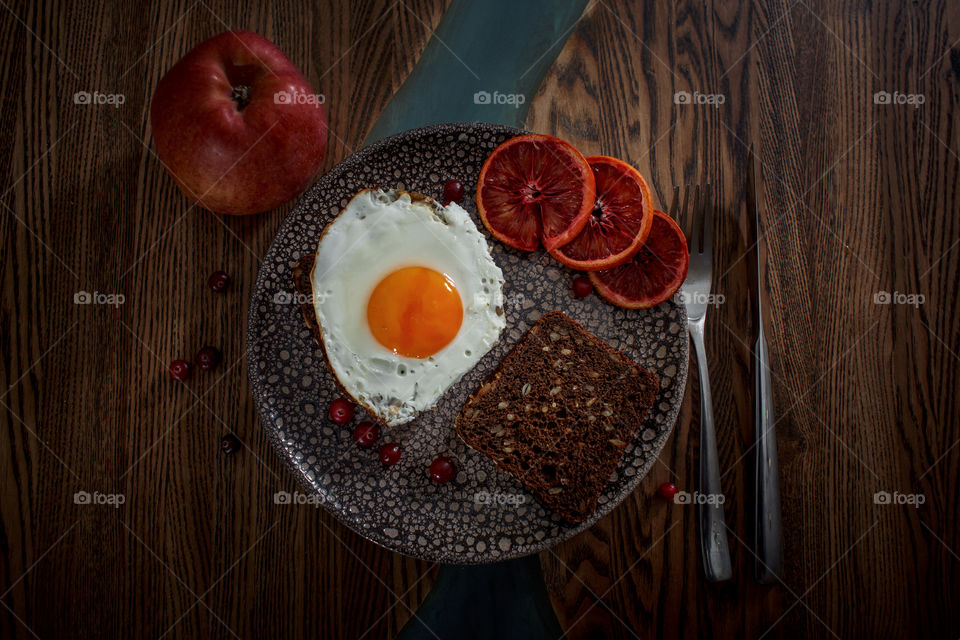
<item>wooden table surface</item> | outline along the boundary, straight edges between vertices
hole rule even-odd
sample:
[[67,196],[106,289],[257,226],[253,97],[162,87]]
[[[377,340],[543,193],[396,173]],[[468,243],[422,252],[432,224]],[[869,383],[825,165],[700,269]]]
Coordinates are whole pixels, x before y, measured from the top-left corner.
[[[531,106],[528,128],[565,137],[586,153],[616,155],[638,166],[665,207],[674,185],[711,180],[725,221],[718,239],[714,288],[727,299],[708,318],[708,348],[735,578],[716,586],[701,579],[694,508],[656,499],[653,490],[667,479],[690,491],[696,486],[699,397],[695,373],[676,428],[657,465],[632,496],[589,531],[540,556],[557,615],[570,637],[957,637],[960,632],[960,442],[958,406],[960,243],[958,100],[960,5],[944,1],[831,3],[813,0],[755,2],[595,0],[569,35]],[[325,170],[357,149],[378,114],[413,66],[446,7],[443,0],[230,3],[214,0],[151,3],[0,1],[0,403],[0,637],[392,637],[408,619],[436,576],[436,567],[385,551],[344,528],[322,510],[273,504],[273,492],[296,488],[268,443],[251,399],[244,358],[247,309],[260,260],[291,205],[253,218],[225,218],[192,208],[157,162],[152,144],[148,102],[161,75],[194,44],[228,28],[251,28],[277,43],[326,97],[332,131]],[[743,213],[746,148],[752,141],[759,148],[767,298],[785,529],[783,570],[775,587],[760,587],[750,578],[752,400]],[[171,382],[166,365],[207,343],[223,347],[224,365],[184,386]],[[121,106],[75,105],[72,95],[80,90],[123,94]],[[206,277],[222,267],[235,279],[234,288],[219,297],[205,288]],[[123,495],[123,505],[75,505],[77,491]],[[78,291],[123,295],[120,306],[73,304]],[[723,96],[721,105],[675,104],[678,91]],[[219,452],[220,437],[232,430],[247,447],[231,457]],[[883,490],[900,499],[923,504],[875,504]],[[874,102],[881,90],[892,94],[891,105]]]

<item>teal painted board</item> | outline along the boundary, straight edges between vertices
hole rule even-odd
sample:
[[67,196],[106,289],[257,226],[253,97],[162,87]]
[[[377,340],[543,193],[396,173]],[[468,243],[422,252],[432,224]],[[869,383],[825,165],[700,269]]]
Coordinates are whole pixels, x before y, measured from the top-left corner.
[[[429,124],[481,121],[523,128],[532,99],[581,15],[589,0],[453,0],[415,67],[369,131],[365,145],[390,135]],[[399,640],[417,640],[431,638],[553,640],[563,635],[546,590],[538,557],[532,556],[501,563],[468,566],[444,565],[420,608],[398,635]]]
[[429,124],[479,121],[523,127],[531,101],[585,8],[588,0],[453,0],[412,72],[388,104],[368,134],[365,145],[392,134]]
[[538,557],[534,555],[499,563],[483,565],[445,565],[440,569],[436,582],[420,607],[400,632],[395,640],[429,640],[454,638],[459,640],[559,640],[564,634],[553,610],[542,576],[542,571]]

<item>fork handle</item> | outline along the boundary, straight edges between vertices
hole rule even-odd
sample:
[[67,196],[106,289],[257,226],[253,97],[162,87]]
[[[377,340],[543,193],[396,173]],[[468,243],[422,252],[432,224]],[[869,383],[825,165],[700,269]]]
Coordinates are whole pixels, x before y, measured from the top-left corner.
[[697,504],[701,555],[706,579],[712,582],[724,581],[731,578],[732,572],[723,507],[722,489],[720,479],[719,461],[714,423],[706,352],[703,339],[703,324],[690,324],[690,333],[696,349],[701,389],[700,436],[700,461],[699,498]]

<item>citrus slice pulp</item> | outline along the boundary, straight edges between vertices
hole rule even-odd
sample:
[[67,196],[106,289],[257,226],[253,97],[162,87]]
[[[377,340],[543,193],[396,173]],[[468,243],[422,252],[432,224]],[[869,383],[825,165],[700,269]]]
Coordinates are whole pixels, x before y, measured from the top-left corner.
[[685,280],[689,264],[689,252],[684,234],[675,221],[662,211],[655,210],[652,224],[646,242],[628,262],[608,270],[588,272],[589,277],[599,295],[617,306],[633,309],[649,308],[660,304],[673,296]]
[[507,140],[493,151],[483,165],[478,180],[476,201],[481,220],[494,237],[512,247],[529,251],[535,250],[541,241],[549,251],[570,241],[582,230],[591,214],[595,198],[595,180],[593,172],[586,160],[571,144],[552,136],[530,133]]
[[652,195],[646,181],[634,167],[620,160],[604,156],[596,156],[586,158],[594,173],[596,182],[596,198],[592,213],[582,231],[568,243],[551,251],[552,256],[569,267],[586,271],[604,270],[620,265],[632,258],[646,241],[653,219]]

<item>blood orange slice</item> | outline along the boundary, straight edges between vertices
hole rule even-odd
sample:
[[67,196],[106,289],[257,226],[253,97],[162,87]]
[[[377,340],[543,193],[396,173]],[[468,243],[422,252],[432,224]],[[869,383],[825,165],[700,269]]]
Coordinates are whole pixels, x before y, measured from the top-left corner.
[[595,197],[595,177],[585,158],[569,143],[548,135],[531,134],[515,137],[498,146],[486,160],[479,175],[476,199],[481,220],[494,237],[514,248],[531,251],[537,249],[540,240],[549,251],[566,243],[581,231],[591,214]]
[[554,257],[567,266],[586,271],[594,271],[612,268],[628,261],[646,241],[653,219],[652,195],[646,181],[634,167],[620,160],[603,155],[586,158],[596,178],[596,198],[592,213],[582,231],[568,243],[550,251]]
[[655,210],[652,224],[646,242],[630,261],[608,270],[589,272],[589,277],[599,295],[617,306],[633,309],[649,308],[665,301],[675,294],[686,278],[689,262],[689,255],[685,237],[677,223],[662,211]]

